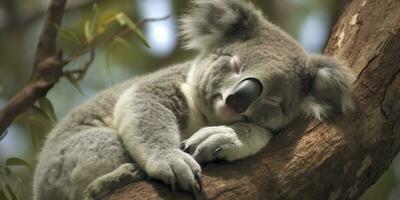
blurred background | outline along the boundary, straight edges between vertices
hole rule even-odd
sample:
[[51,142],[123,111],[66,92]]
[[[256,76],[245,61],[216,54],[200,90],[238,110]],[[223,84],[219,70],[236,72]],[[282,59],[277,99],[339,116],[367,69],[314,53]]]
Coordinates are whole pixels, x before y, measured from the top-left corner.
[[[45,135],[57,119],[61,119],[73,108],[103,89],[112,85],[142,74],[148,73],[166,66],[193,58],[196,52],[184,51],[179,48],[181,44],[178,34],[178,19],[187,9],[187,0],[68,0],[63,22],[64,34],[58,39],[58,48],[63,51],[66,56],[73,54],[79,48],[79,42],[85,38],[84,29],[85,24],[93,15],[93,2],[97,2],[99,12],[125,12],[134,22],[146,18],[159,18],[169,15],[169,19],[144,24],[141,28],[151,46],[147,49],[135,36],[128,36],[105,47],[97,49],[94,61],[83,80],[77,84],[71,84],[66,78],[62,78],[46,96],[54,108],[55,118],[50,118],[33,110],[19,117],[0,141],[0,166],[6,166],[6,161],[10,158],[19,158],[26,162],[32,168],[35,164],[36,155]],[[33,59],[39,33],[41,29],[45,10],[50,0],[0,0],[0,107],[27,83],[31,74]],[[309,52],[318,53],[322,51],[329,36],[331,29],[346,4],[346,0],[252,0],[263,11],[270,21],[279,26],[299,41]],[[395,200],[400,198],[400,161],[398,157],[387,172],[360,198],[364,200],[381,199]],[[22,161],[14,161],[15,166],[9,166],[5,169],[0,167],[0,187],[10,186],[23,199],[31,199],[31,183],[32,169],[23,165],[19,166]],[[89,55],[85,55],[76,59],[65,68],[67,69],[77,69],[89,59]],[[112,27],[107,31],[112,33],[118,27]]]

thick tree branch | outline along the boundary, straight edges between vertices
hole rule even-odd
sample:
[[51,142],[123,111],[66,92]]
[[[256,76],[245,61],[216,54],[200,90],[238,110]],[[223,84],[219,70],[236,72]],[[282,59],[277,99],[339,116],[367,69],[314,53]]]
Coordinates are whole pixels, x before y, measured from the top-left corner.
[[[204,197],[211,199],[357,199],[368,187],[374,183],[389,166],[395,156],[399,152],[400,138],[400,2],[396,0],[352,0],[349,4],[336,25],[326,49],[326,54],[332,55],[345,62],[357,75],[354,94],[359,105],[359,112],[351,116],[345,117],[341,116],[329,123],[323,123],[313,122],[309,124],[305,122],[296,122],[285,131],[274,138],[271,142],[262,152],[255,156],[235,163],[227,163],[209,164],[203,168]],[[109,197],[116,200],[131,199],[191,199],[190,194],[180,192],[174,195],[166,185],[155,181],[142,181],[126,186]]]
[[60,25],[62,20],[64,8],[67,0],[52,0],[47,11],[42,32],[41,32],[34,59],[33,70],[30,82],[17,94],[0,110],[0,133],[4,132],[8,126],[12,123],[16,116],[25,111],[41,97],[45,96],[48,91],[58,80],[62,73],[62,67],[66,64],[62,59],[61,54],[56,54],[56,45],[57,31],[54,25]]

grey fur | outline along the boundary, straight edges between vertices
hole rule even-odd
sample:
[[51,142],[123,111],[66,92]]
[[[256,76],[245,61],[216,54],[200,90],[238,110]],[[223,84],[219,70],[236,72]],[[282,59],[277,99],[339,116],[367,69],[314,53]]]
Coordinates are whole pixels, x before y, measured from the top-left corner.
[[[104,91],[74,110],[61,121],[48,136],[39,158],[34,180],[34,200],[58,199],[64,200],[101,198],[127,181],[135,181],[142,178],[141,169],[149,176],[169,184],[174,188],[175,184],[184,190],[196,192],[200,189],[199,177],[201,170],[199,163],[222,159],[232,161],[245,158],[255,154],[267,144],[272,136],[270,130],[283,128],[296,117],[310,115],[321,119],[335,112],[347,113],[352,110],[350,73],[338,62],[330,58],[308,54],[288,35],[264,19],[261,13],[249,3],[241,0],[196,0],[190,13],[184,17],[181,28],[188,47],[200,50],[201,54],[194,60],[125,82]],[[242,113],[234,113],[224,103],[226,97],[238,83],[247,78],[257,79],[263,86],[261,96],[257,99]]]

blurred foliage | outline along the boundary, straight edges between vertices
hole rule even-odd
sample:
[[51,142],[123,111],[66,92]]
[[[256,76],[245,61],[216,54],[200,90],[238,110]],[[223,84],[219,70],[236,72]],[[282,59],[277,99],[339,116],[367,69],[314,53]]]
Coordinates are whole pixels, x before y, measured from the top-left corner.
[[8,158],[5,162],[4,165],[0,165],[0,176],[2,180],[2,182],[0,182],[0,199],[3,200],[16,200],[20,199],[21,195],[21,190],[22,180],[19,175],[15,174],[11,169],[10,167],[13,166],[23,166],[27,167],[30,171],[32,171],[32,167],[25,161],[23,159],[11,157],[12,158]]
[[[105,88],[133,77],[150,72],[177,62],[181,62],[193,57],[194,52],[180,49],[181,42],[178,38],[178,43],[168,55],[160,56],[151,53],[149,47],[155,47],[140,30],[148,30],[148,25],[143,23],[138,4],[147,0],[95,0],[97,4],[90,0],[68,0],[68,5],[66,9],[62,26],[56,26],[59,32],[58,47],[70,62],[65,68],[64,78],[60,80],[48,94],[46,98],[41,99],[25,113],[17,118],[14,124],[8,129],[8,133],[0,142],[0,199],[31,199],[31,191],[32,168],[36,163],[35,157],[47,134],[57,121],[67,114],[71,109]],[[0,60],[0,107],[28,82],[30,76],[34,51],[41,28],[44,12],[49,0],[1,0],[0,5]],[[346,0],[252,0],[265,14],[271,22],[281,27],[295,38],[300,38],[304,32],[304,27],[307,21],[313,17],[324,16],[320,21],[329,32],[344,7]],[[396,181],[393,174],[393,166],[379,182],[360,199],[387,199]],[[177,24],[177,17],[186,12],[188,1],[184,0],[171,0],[171,11],[169,20],[173,20]],[[325,40],[319,43],[321,51],[329,35],[321,35]],[[176,31],[178,27],[170,27]]]

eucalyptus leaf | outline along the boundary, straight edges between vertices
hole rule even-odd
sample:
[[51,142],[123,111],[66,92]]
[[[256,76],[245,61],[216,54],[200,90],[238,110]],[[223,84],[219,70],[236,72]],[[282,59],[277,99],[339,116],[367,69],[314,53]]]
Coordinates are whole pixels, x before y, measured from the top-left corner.
[[84,33],[86,40],[86,41],[90,43],[92,41],[94,37],[90,29],[91,29],[91,21],[89,20],[87,20],[84,25]]
[[80,83],[76,83],[78,82],[74,81],[72,77],[68,76],[66,76],[67,80],[75,87],[82,96],[86,96],[85,95],[79,84]]
[[116,12],[110,11],[100,15],[99,20],[99,24],[97,29],[97,33],[100,34],[104,32],[107,28],[107,27],[111,22],[115,21],[115,17],[118,13]]
[[121,26],[127,26],[139,39],[146,47],[150,48],[150,46],[142,32],[141,32],[135,24],[125,13],[121,12],[117,14],[116,17],[117,20]]
[[54,121],[55,122],[57,121],[55,111],[53,106],[49,99],[48,100],[45,96],[44,98],[39,99],[38,103],[39,103],[40,108],[44,111],[49,118],[50,119]]
[[18,199],[11,187],[7,184],[5,184],[5,187],[7,191],[11,198],[11,200],[18,200]]
[[31,166],[24,160],[19,158],[14,157],[10,157],[12,158],[9,158],[6,160],[5,165],[10,166],[25,166],[29,168],[31,170],[32,170]]
[[65,38],[73,41],[77,43],[77,44],[81,44],[81,42],[76,33],[60,26],[56,24],[55,25],[55,26],[57,30],[60,34],[61,36]]
[[132,47],[129,41],[126,39],[118,36],[118,37],[115,38],[114,41],[115,42],[122,45],[123,46],[129,49],[130,48]]
[[3,168],[7,176],[7,177],[11,177],[13,173],[12,172],[11,170],[8,166],[4,166]]
[[0,198],[1,200],[5,199],[3,200],[8,200],[7,196],[5,195],[5,191],[3,191],[3,188],[0,188]]
[[93,7],[94,13],[91,19],[90,24],[88,28],[90,33],[91,38],[90,42],[91,41],[97,36],[97,31],[99,24],[100,11],[96,2],[95,4],[94,2]]
[[16,177],[15,191],[14,189],[15,193],[15,194],[17,197],[18,198],[20,197],[21,187],[22,180],[18,177]]

